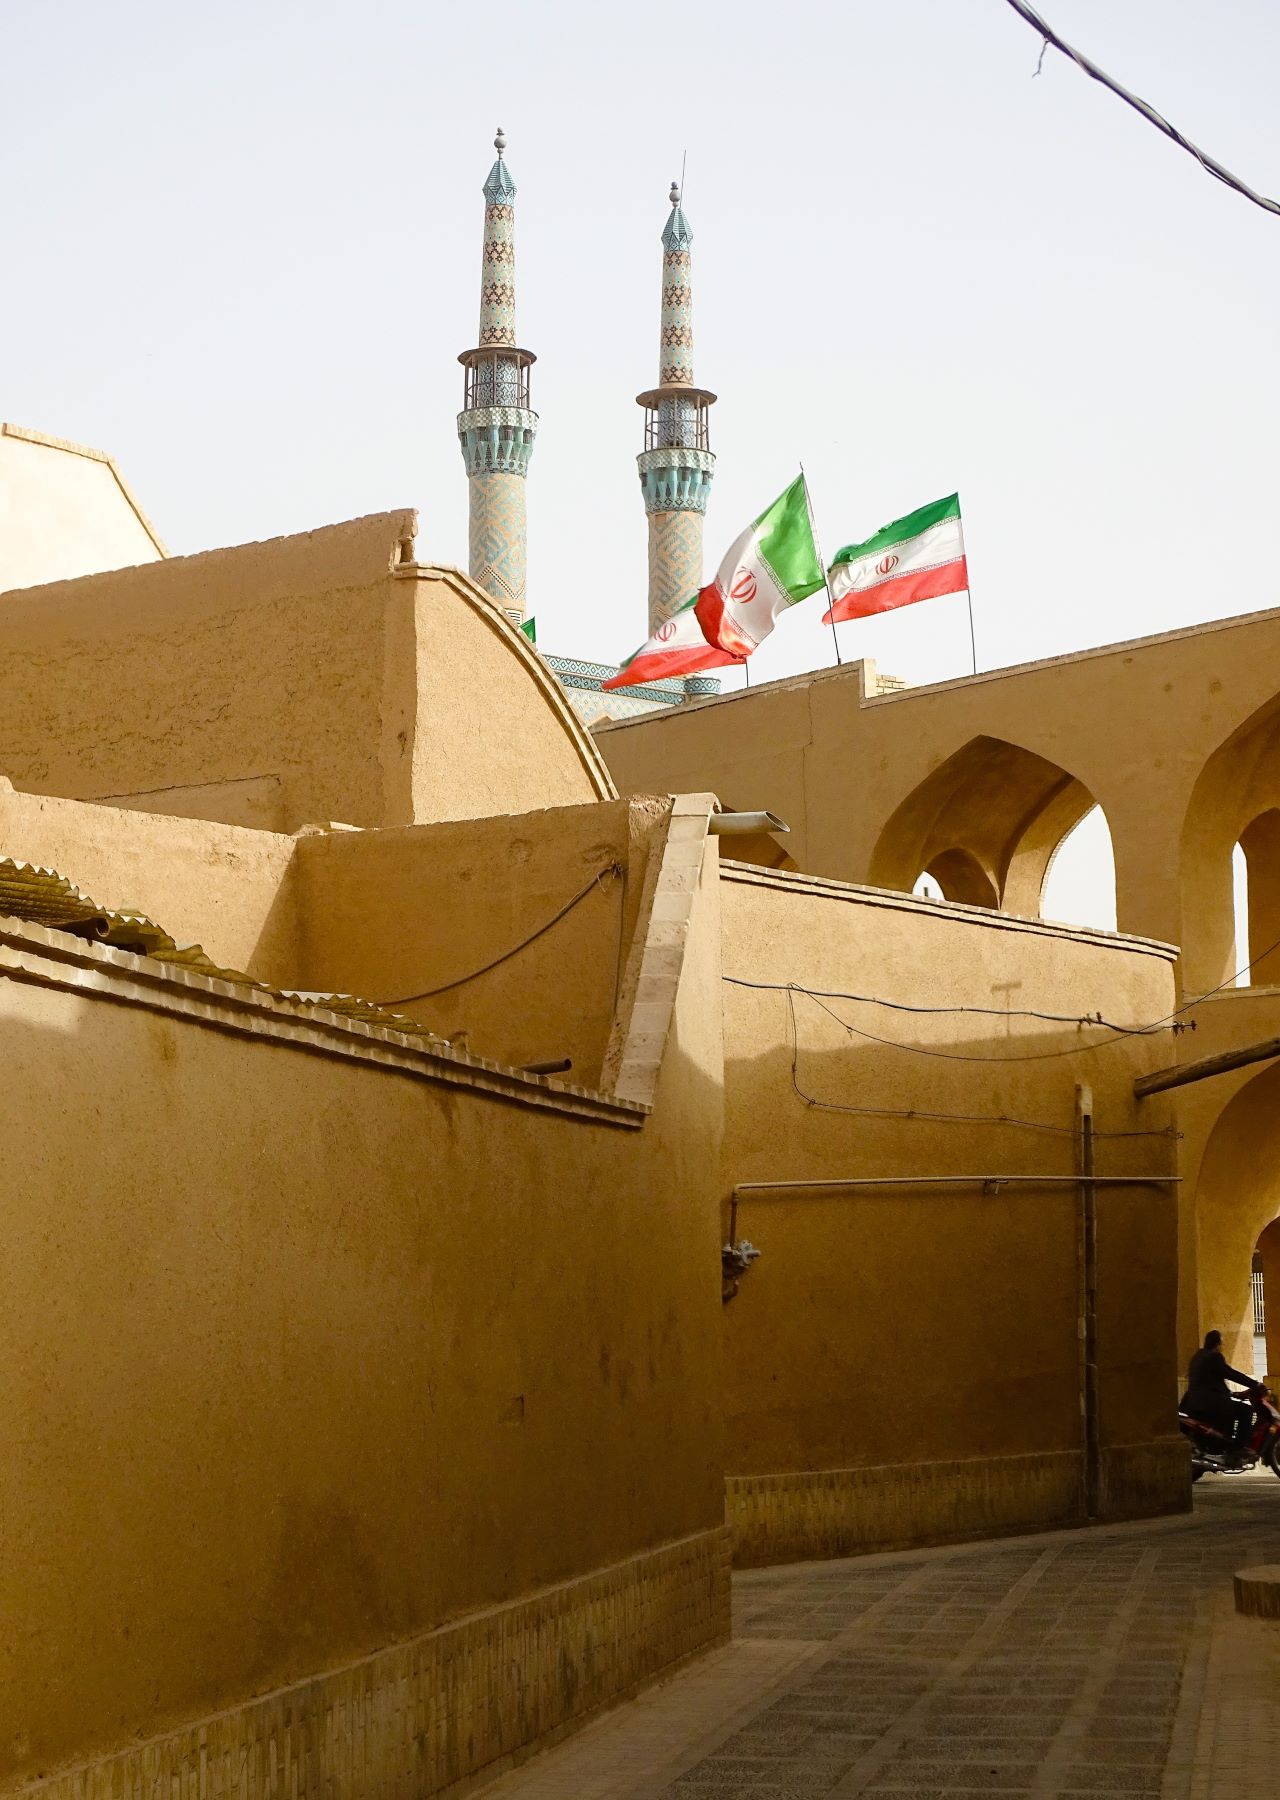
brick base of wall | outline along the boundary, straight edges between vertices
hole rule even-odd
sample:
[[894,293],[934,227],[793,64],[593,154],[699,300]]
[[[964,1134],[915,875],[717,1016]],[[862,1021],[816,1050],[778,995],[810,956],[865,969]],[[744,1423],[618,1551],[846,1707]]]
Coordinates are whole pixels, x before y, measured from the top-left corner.
[[[1084,1522],[1083,1459],[1077,1451],[904,1465],[726,1478],[726,1517],[733,1534],[735,1566],[748,1567],[835,1557],[1061,1527]],[[1103,1522],[1186,1510],[1191,1502],[1186,1446],[1176,1439],[1107,1448],[1102,1452],[1100,1515]]]
[[729,1636],[729,1531],[716,1528],[503,1607],[469,1616],[429,1634],[92,1762],[3,1792],[38,1800],[128,1800],[161,1795],[170,1800],[399,1800],[406,1796],[459,1795],[576,1728],[592,1714]]
[[1179,1437],[1105,1448],[1101,1452],[1100,1491],[1100,1514],[1106,1520],[1135,1519],[1191,1509],[1190,1452],[1186,1440]]

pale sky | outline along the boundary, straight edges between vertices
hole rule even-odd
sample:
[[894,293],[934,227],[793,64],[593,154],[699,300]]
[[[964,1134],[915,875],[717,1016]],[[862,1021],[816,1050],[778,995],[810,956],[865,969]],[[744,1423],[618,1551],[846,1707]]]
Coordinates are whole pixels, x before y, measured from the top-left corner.
[[[1053,51],[1036,79],[1037,39],[1002,0],[704,0],[678,8],[310,1],[0,0],[0,139],[6,182],[0,417],[111,450],[175,552],[262,538],[407,503],[419,506],[424,557],[466,564],[466,485],[453,422],[462,394],[456,354],[476,341],[483,183],[500,121],[516,183],[520,341],[538,354],[532,400],[542,419],[529,479],[530,599],[544,650],[617,661],[645,635],[645,524],[634,459],[643,437],[634,395],[656,379],[660,249],[668,186],[688,151],[685,209],[694,228],[696,377],[722,396],[711,417],[718,468],[705,530],[708,574],[730,540],[806,464],[826,553],[955,488],[962,496],[982,668],[1280,604],[1266,521],[1274,512],[1280,223],[1235,195]],[[1052,24],[1263,193],[1280,194],[1280,7],[1260,0],[1043,0]],[[843,649],[917,682],[966,672],[970,653],[962,599],[841,628]],[[758,681],[831,660],[817,599],[795,610],[753,660]]]

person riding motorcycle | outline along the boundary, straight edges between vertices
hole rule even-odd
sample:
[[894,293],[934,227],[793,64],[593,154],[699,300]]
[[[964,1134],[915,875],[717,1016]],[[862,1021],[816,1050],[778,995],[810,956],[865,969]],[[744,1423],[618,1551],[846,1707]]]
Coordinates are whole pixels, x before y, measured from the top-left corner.
[[1227,1384],[1233,1382],[1246,1388],[1251,1396],[1263,1390],[1255,1378],[1230,1367],[1221,1351],[1222,1333],[1212,1329],[1205,1336],[1202,1347],[1191,1358],[1187,1376],[1187,1388],[1178,1409],[1213,1426],[1229,1438],[1232,1458],[1237,1461],[1253,1430],[1254,1409],[1251,1403],[1237,1399],[1230,1391]]

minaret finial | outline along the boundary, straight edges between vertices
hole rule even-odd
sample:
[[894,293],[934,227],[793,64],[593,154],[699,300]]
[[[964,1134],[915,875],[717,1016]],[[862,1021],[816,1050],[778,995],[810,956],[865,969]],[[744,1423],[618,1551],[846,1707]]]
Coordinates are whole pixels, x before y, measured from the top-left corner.
[[681,193],[678,184],[673,180],[671,184],[669,198],[671,206],[674,208],[679,206],[681,198]]
[[507,141],[502,127],[498,125],[494,141],[494,147],[500,158],[505,150]]

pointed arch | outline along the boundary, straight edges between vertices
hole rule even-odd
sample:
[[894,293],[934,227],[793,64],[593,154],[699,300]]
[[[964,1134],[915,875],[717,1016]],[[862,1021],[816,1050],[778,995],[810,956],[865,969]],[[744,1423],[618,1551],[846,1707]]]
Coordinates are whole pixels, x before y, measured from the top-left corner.
[[[1206,990],[1230,979],[1236,969],[1250,961],[1249,985],[1280,985],[1280,952],[1273,948],[1280,939],[1280,698],[1278,694],[1256,711],[1219,745],[1202,767],[1186,809],[1181,836],[1184,982],[1189,989]],[[1236,943],[1232,858],[1238,844],[1246,864],[1248,943]]]
[[1067,770],[1018,744],[984,735],[973,738],[942,763],[901,802],[882,831],[871,860],[870,879],[874,885],[910,891],[922,872],[932,876],[946,897],[1037,917],[1045,878],[1058,845],[1097,803],[1088,788]]

